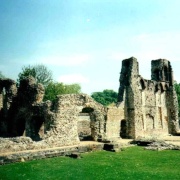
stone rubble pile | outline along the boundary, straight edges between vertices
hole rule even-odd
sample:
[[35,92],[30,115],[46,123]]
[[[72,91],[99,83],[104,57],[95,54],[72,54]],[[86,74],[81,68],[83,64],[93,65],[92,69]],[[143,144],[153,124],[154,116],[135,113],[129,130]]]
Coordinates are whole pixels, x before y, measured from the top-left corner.
[[180,146],[175,145],[167,143],[164,141],[158,141],[150,143],[146,148],[145,146],[145,149],[150,150],[180,150]]

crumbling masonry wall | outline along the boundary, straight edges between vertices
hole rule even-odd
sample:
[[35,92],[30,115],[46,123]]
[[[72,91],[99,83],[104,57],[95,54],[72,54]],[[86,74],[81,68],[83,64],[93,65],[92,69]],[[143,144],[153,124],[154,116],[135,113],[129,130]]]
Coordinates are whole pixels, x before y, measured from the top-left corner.
[[170,134],[176,134],[179,129],[178,116],[178,107],[177,96],[173,84],[173,73],[171,65],[169,61],[164,59],[153,60],[151,63],[152,70],[151,68],[152,77],[151,80],[147,80],[139,75],[139,70],[138,63],[136,58],[132,57],[133,58],[122,60],[122,68],[120,78],[120,85],[118,97],[118,105],[124,103],[124,115],[126,122],[126,133],[127,137],[133,138],[142,137],[146,137],[150,136],[157,137],[164,136]]
[[173,72],[170,62],[164,59],[153,60],[151,64],[151,80],[144,79],[139,73],[138,61],[133,57],[122,61],[122,66],[120,78],[120,83],[117,106],[105,107],[95,101],[89,96],[85,94],[75,94],[59,95],[54,102],[47,101],[43,103],[44,91],[44,87],[38,83],[31,77],[24,79],[20,82],[19,87],[16,87],[16,83],[10,79],[0,79],[0,137],[7,137],[16,141],[13,137],[25,136],[21,139],[26,142],[26,146],[22,145],[22,149],[33,149],[62,146],[77,145],[84,136],[90,136],[92,140],[96,141],[113,140],[120,138],[155,137],[159,137],[171,134],[175,134],[179,131],[178,112],[178,107],[177,96],[173,84]]
[[101,140],[105,137],[105,128],[107,109],[103,106],[95,101],[89,96],[85,94],[75,94],[59,95],[54,102],[47,101],[43,102],[44,91],[44,87],[40,84],[36,82],[34,78],[30,77],[21,81],[18,89],[15,82],[9,79],[0,79],[0,137],[9,137],[26,136],[30,138],[35,141],[41,141],[43,144],[43,148],[45,145],[62,146],[71,145],[75,145],[79,143],[78,128],[78,123],[79,113],[81,113],[83,109],[91,109],[91,112],[89,113],[90,119],[89,127],[91,132],[91,136],[94,141]]
[[117,107],[117,106],[108,107],[107,115],[106,128],[106,135],[108,140],[115,140],[120,137],[124,137],[123,134],[123,128],[121,128],[121,125],[125,118],[124,113],[124,105],[122,102],[122,104]]
[[76,144],[79,142],[78,131],[78,121],[79,113],[85,108],[92,108],[93,110],[90,114],[91,123],[90,124],[91,132],[93,140],[97,141],[98,140],[103,140],[105,136],[105,126],[106,108],[105,108],[101,105],[93,100],[92,98],[85,94],[68,94],[66,95],[60,95],[58,96],[56,101],[53,105],[54,110],[52,111],[53,115],[53,121],[50,126],[51,126],[50,130],[48,131],[44,137],[45,140],[50,142],[53,138],[56,142],[57,141],[64,139],[65,140],[64,144]]

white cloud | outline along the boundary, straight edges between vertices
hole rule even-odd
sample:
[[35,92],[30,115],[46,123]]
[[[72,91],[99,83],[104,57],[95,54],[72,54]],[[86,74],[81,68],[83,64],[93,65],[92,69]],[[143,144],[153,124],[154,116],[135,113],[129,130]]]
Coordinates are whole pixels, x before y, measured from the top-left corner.
[[74,83],[81,83],[79,84],[84,83],[88,83],[89,81],[89,79],[84,76],[80,74],[66,74],[68,75],[63,75],[58,78],[58,81],[61,82],[69,84]]
[[52,56],[37,58],[39,59],[38,62],[41,63],[48,65],[64,66],[75,66],[82,65],[88,61],[90,57],[87,55],[72,55],[70,56]]

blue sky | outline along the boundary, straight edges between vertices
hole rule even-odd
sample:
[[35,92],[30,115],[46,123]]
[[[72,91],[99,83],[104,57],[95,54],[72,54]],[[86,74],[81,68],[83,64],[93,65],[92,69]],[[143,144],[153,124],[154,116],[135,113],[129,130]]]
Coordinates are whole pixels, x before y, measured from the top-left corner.
[[180,40],[180,0],[37,0],[0,0],[0,71],[6,76],[16,80],[23,66],[39,64],[45,64],[53,73],[53,77],[55,81],[67,83],[80,83],[84,93],[90,94],[96,91],[101,91],[105,89],[112,89],[118,92],[119,82],[119,75],[121,68],[121,60],[134,56],[138,59],[140,68],[140,74],[145,78],[150,79],[151,60],[155,59],[164,58],[170,60],[174,71],[175,79],[180,83],[180,72],[179,68],[180,62],[180,50],[179,46]]

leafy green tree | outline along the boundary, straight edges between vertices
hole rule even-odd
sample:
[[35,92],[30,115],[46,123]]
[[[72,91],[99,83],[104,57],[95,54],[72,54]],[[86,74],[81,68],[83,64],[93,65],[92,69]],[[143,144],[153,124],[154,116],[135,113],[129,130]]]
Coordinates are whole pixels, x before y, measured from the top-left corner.
[[36,65],[32,66],[30,65],[26,67],[24,67],[23,66],[22,71],[23,72],[19,73],[17,83],[18,81],[18,85],[21,80],[29,76],[33,76],[36,80],[39,83],[43,84],[45,88],[52,80],[52,72],[45,66],[41,64],[40,65]]
[[29,76],[33,76],[36,80],[39,83],[43,84],[45,88],[45,93],[44,100],[53,100],[55,99],[57,95],[64,94],[80,93],[81,92],[81,88],[79,84],[72,84],[68,85],[61,83],[53,82],[52,79],[52,72],[48,70],[46,66],[42,65],[36,65],[32,66],[28,65],[30,66],[24,67],[23,66],[22,71],[23,72],[19,73],[17,83],[18,81],[18,85],[20,81],[21,80]]
[[81,91],[81,86],[79,84],[75,83],[73,84],[68,84],[70,85],[64,84],[64,94],[79,94]]
[[66,94],[77,94],[81,92],[81,88],[79,84],[74,84],[68,85],[61,83],[56,83],[53,82],[49,83],[45,90],[45,94],[44,98],[45,102],[46,100],[50,100],[53,101],[56,97],[57,95]]
[[95,99],[95,100],[103,105],[107,106],[113,103],[117,103],[117,101],[118,93],[112,90],[111,90],[105,89],[107,90],[103,90],[103,92],[96,92],[92,93],[91,97]]

